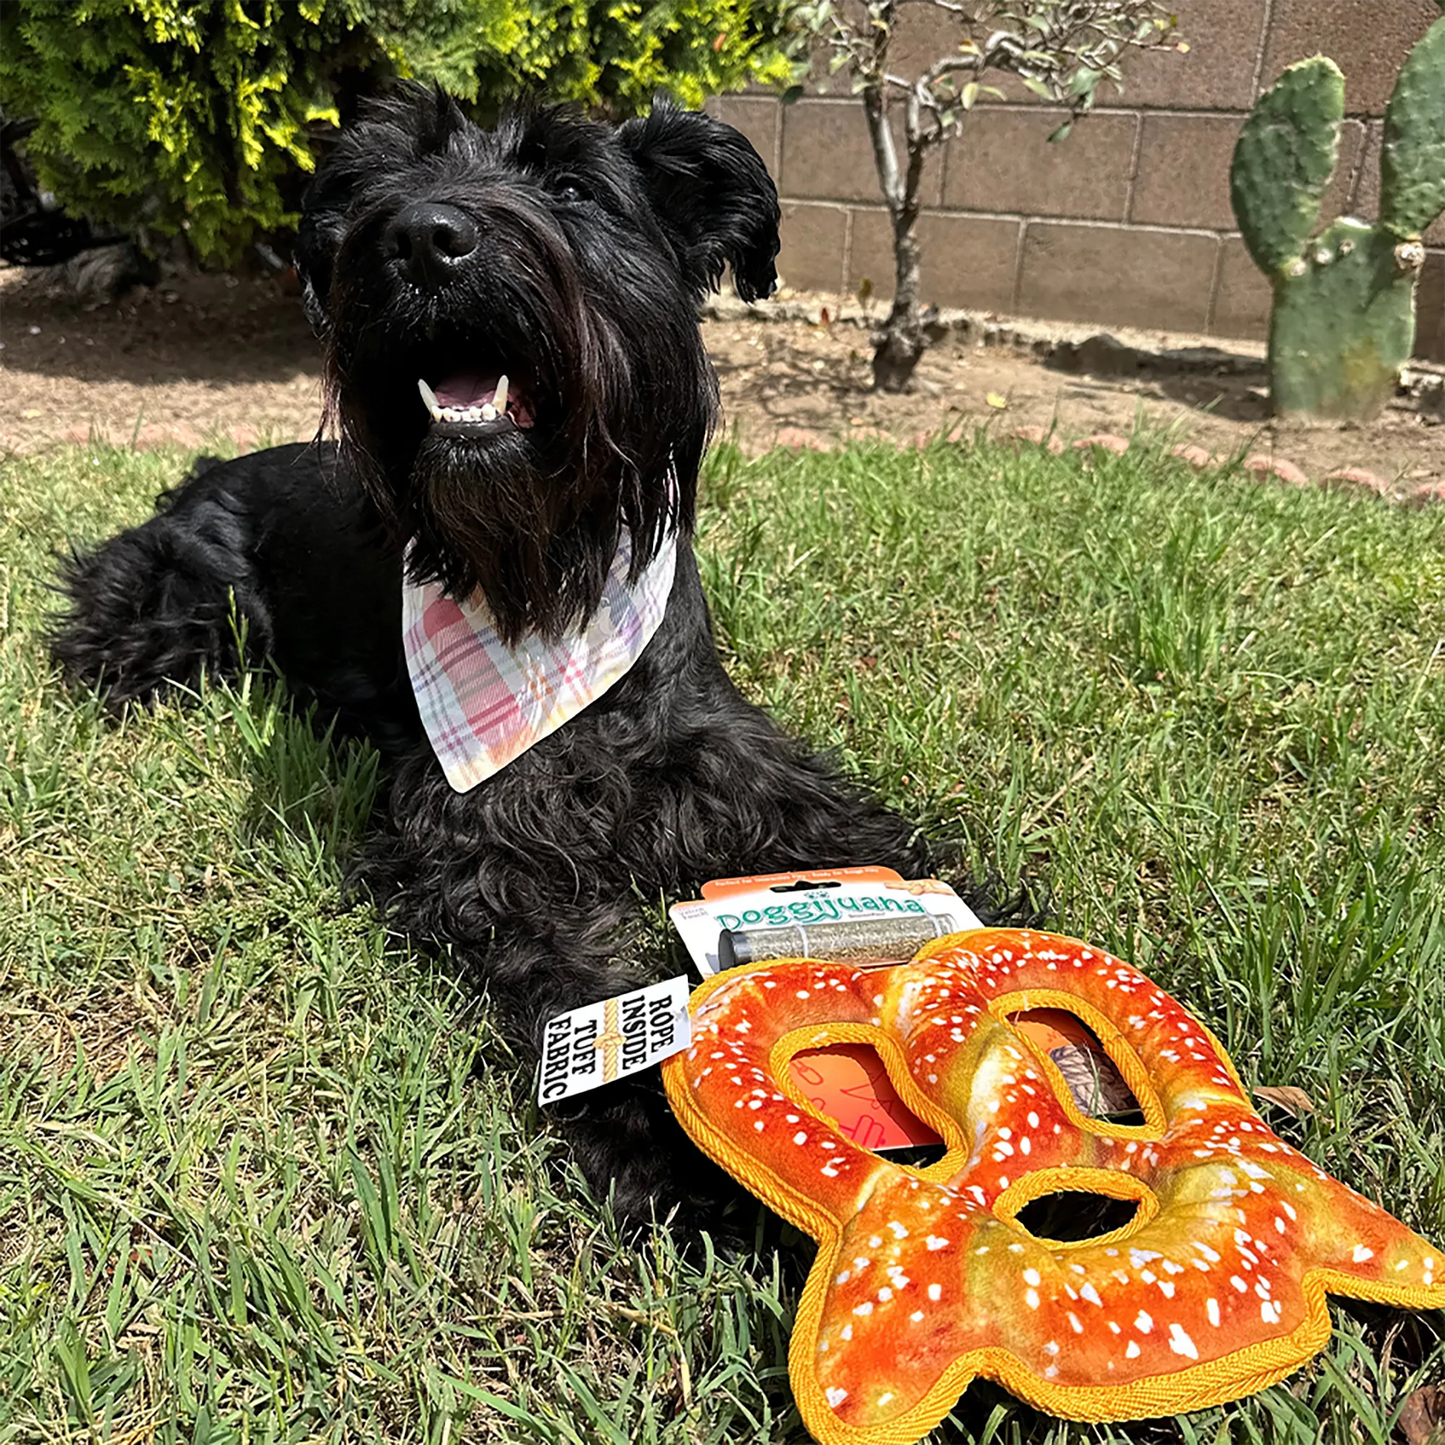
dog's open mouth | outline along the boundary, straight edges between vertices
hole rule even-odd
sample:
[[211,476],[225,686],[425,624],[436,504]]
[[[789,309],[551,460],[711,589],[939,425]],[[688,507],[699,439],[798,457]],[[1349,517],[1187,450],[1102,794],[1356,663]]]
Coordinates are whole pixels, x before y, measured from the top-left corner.
[[479,437],[498,435],[515,430],[529,430],[534,424],[534,409],[525,383],[500,372],[464,370],[450,373],[430,384],[424,377],[418,378],[418,390],[434,426],[456,434]]

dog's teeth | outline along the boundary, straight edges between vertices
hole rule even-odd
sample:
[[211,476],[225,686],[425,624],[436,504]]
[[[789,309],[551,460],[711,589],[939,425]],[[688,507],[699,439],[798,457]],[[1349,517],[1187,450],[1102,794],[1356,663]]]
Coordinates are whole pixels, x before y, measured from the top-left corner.
[[493,421],[503,414],[490,402],[462,407],[441,406],[437,401],[434,394],[424,381],[419,381],[419,387],[434,420],[457,423],[477,423]]
[[508,393],[508,387],[509,379],[504,373],[499,379],[496,386],[492,404],[497,414],[505,413]]

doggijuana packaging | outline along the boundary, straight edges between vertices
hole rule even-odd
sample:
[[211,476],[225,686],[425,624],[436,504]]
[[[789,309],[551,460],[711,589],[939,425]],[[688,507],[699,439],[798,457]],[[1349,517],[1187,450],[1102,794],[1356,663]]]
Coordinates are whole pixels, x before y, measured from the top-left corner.
[[[1445,1254],[1275,1136],[1255,1111],[1220,1043],[1178,1003],[1132,967],[1079,941],[1033,931],[976,929],[925,946],[912,963],[880,969],[802,958],[756,964],[709,978],[691,995],[692,1043],[662,1065],[670,1104],[696,1144],[820,1246],[799,1305],[789,1356],[791,1382],[804,1423],[822,1445],[907,1445],[938,1424],[976,1374],[992,1379],[1040,1410],[1093,1423],[1166,1415],[1213,1406],[1263,1389],[1310,1360],[1329,1339],[1328,1293],[1410,1308],[1445,1308]],[[913,1169],[862,1147],[810,1103],[788,1070],[799,1051],[842,1044],[875,1048],[903,1104],[945,1141],[945,1157]],[[1085,1115],[1045,1046],[1013,1020],[1042,1009],[1073,1015],[1098,1039],[1137,1101],[1144,1122],[1127,1125]],[[1074,1243],[1032,1235],[1017,1218],[1031,1202],[1062,1191],[1091,1193],[1136,1206],[1127,1225]]]
[[774,958],[803,956],[847,960],[862,967],[907,962],[924,943],[979,925],[979,920],[950,886],[936,879],[905,880],[893,869],[880,866],[858,866],[826,870],[808,870],[710,881],[702,886],[702,898],[674,904],[668,912],[701,975],[706,977],[723,969]]

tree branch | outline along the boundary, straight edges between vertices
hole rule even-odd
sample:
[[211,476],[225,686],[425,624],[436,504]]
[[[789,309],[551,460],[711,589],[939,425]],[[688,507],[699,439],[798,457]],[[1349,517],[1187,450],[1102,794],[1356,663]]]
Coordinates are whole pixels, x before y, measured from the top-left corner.
[[891,211],[896,214],[901,211],[904,201],[903,181],[900,176],[897,153],[887,121],[887,107],[882,87],[871,85],[864,88],[862,95],[881,188]]

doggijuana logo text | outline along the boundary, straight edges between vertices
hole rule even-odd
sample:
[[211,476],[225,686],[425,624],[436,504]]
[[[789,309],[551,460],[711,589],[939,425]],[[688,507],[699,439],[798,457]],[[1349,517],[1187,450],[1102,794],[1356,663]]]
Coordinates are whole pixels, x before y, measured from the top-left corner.
[[838,896],[825,891],[786,903],[746,909],[738,913],[718,913],[715,918],[722,929],[735,930],[763,925],[776,926],[846,920],[862,915],[889,914],[923,914],[927,911],[917,897],[899,898],[878,895]]

